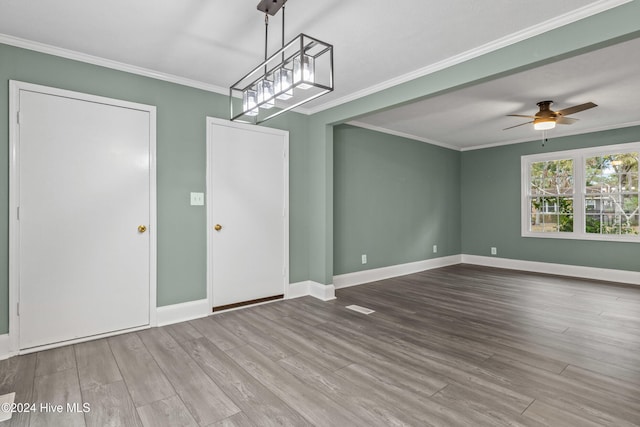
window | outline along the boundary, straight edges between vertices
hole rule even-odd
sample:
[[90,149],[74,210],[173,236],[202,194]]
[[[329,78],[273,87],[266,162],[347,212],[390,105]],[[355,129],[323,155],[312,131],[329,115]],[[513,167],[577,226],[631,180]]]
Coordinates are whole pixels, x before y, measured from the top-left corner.
[[532,155],[522,157],[522,235],[526,237],[542,237],[626,241],[640,241],[638,162],[640,143],[628,144]]
[[585,233],[619,235],[638,234],[638,152],[627,152],[590,157],[586,157],[585,170]]
[[529,181],[528,208],[530,212],[530,231],[543,233],[552,232],[565,232],[573,230],[574,169],[574,163],[572,159],[560,159],[535,162],[529,163]]

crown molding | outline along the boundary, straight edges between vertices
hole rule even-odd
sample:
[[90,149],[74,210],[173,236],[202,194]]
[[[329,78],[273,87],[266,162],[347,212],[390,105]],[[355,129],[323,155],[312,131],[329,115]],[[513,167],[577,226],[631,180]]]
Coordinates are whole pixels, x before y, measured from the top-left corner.
[[357,121],[350,121],[345,123],[346,124],[378,132],[392,135],[422,142],[456,151],[461,151],[460,147],[450,144],[426,138],[407,133],[402,132],[380,127]]
[[96,56],[29,40],[0,33],[0,43],[25,49],[69,59],[120,71],[186,86],[224,95],[229,95],[229,89],[199,81],[178,76],[132,65]]
[[[385,128],[356,121],[350,121],[345,124],[378,132],[392,135],[426,143],[461,152],[485,149],[490,148],[527,142],[533,142],[537,140],[529,137],[500,142],[463,147],[403,132]],[[620,124],[610,125],[591,128],[585,130],[564,132],[558,135],[547,135],[547,139],[559,138],[599,132],[636,126],[640,126],[640,121],[634,121]]]
[[[527,39],[627,3],[634,0],[600,0],[586,6],[509,35],[441,61],[386,81],[312,108],[295,108],[296,112],[308,115],[314,114],[420,77],[428,75]],[[52,55],[164,81],[224,95],[228,95],[228,88],[128,64],[100,57],[0,33],[0,43]],[[443,143],[428,142],[439,146]]]
[[627,3],[634,0],[600,0],[588,5],[535,25],[464,52],[419,69],[369,87],[317,106],[313,108],[301,109],[300,112],[309,115],[317,113],[389,88],[442,70],[536,36]]
[[[640,121],[636,121],[619,124],[609,125],[591,128],[578,131],[566,131],[554,136],[553,132],[547,134],[547,139],[561,138],[566,137],[612,130],[625,128],[627,127],[640,126]],[[502,142],[478,145],[467,147],[458,147],[459,150],[463,152],[483,149],[528,142],[539,141],[538,139],[524,138]]]

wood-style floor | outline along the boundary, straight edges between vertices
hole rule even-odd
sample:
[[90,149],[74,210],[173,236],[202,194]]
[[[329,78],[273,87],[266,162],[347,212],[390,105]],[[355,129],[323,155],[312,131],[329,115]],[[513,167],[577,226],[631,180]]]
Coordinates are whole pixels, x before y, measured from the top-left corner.
[[[0,394],[16,391],[16,401],[37,404],[35,412],[16,413],[7,425],[34,426],[265,426],[269,425],[378,426],[398,425],[433,426],[593,426],[602,425],[621,426],[640,425],[640,287],[463,265],[459,265],[340,290],[336,301],[322,302],[309,297],[263,305],[178,324],[17,357],[0,362]],[[39,404],[89,403],[91,412],[45,412]],[[352,303],[375,310],[370,316],[344,309]]]

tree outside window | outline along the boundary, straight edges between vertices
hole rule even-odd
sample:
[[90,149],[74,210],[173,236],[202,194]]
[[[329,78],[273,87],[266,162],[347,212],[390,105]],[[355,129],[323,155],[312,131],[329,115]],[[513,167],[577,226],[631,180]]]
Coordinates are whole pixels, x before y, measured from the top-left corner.
[[541,237],[640,242],[639,169],[640,142],[618,145],[522,156],[522,235],[526,237]]
[[585,230],[588,233],[613,234],[639,234],[638,219],[639,215],[638,194],[638,152],[611,154],[602,156],[588,157],[585,164],[585,215],[586,219]]
[[567,159],[537,162],[531,163],[530,172],[530,184],[531,231],[538,232],[573,232],[573,207],[574,187],[573,160]]

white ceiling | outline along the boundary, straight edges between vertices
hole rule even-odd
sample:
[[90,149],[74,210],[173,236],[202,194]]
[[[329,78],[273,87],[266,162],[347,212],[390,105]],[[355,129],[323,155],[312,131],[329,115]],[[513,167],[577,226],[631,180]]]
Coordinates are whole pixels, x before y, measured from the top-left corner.
[[525,118],[507,117],[507,114],[534,115],[538,110],[537,101],[553,100],[552,110],[558,110],[588,102],[595,102],[598,107],[569,116],[579,120],[571,125],[560,125],[546,133],[548,138],[571,135],[640,124],[640,38],[630,41],[530,70],[453,92],[358,119],[354,124],[399,135],[411,137],[444,146],[463,150],[532,140],[541,138],[542,132],[534,130],[532,124],[511,129],[502,129],[529,121]]
[[[264,17],[256,8],[258,0],[113,0],[106,2],[83,0],[0,0],[0,41],[55,53],[50,47],[65,49],[61,54],[91,61],[106,59],[105,64],[117,68],[125,64],[132,66],[131,70],[224,93],[229,86],[261,62],[264,52]],[[305,112],[315,112],[426,73],[438,65],[517,41],[622,3],[628,0],[537,0],[553,7],[533,7],[529,0],[492,0],[491,5],[475,0],[454,0],[439,2],[420,0],[400,0],[393,2],[378,0],[291,0],[286,4],[286,41],[303,32],[335,46],[335,91],[305,105]],[[501,129],[517,122],[502,117],[505,113],[534,113],[536,101],[554,99],[558,108],[588,101],[596,102],[601,107],[578,114],[581,122],[571,127],[579,130],[585,122],[592,126],[608,126],[604,119],[623,106],[623,99],[637,112],[638,106],[629,94],[640,89],[632,71],[638,76],[638,46],[630,44],[627,52],[615,52],[616,67],[609,66],[611,58],[600,57],[609,76],[616,75],[616,79],[605,79],[592,60],[583,61],[594,74],[568,72],[559,65],[544,70],[556,77],[551,85],[541,85],[535,74],[525,73],[458,92],[360,119],[362,123],[460,148],[530,138],[523,126],[505,137]],[[280,46],[280,13],[271,19],[269,51],[274,52]],[[627,81],[611,89],[612,82]],[[571,71],[577,64],[568,64]]]

